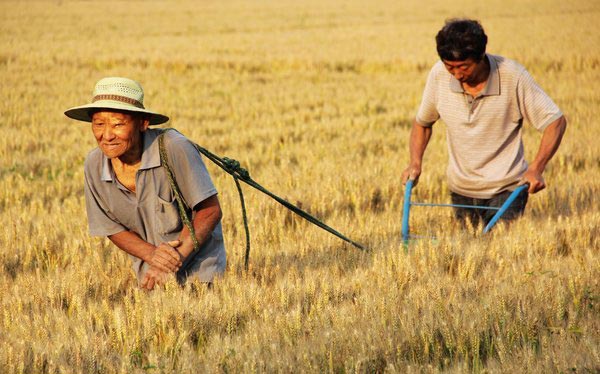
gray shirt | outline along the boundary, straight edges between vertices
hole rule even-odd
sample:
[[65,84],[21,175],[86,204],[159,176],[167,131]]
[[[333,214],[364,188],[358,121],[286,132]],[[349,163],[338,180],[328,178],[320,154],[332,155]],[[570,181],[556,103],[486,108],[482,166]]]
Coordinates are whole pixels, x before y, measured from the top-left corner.
[[540,131],[562,116],[562,112],[546,93],[538,86],[524,67],[513,61],[500,56],[485,54],[490,63],[490,73],[484,89],[475,98],[465,92],[460,83],[446,69],[441,61],[434,65],[428,77],[420,107],[415,120],[426,128],[441,118],[446,125],[449,161],[447,170],[449,189],[459,194],[476,198],[489,198],[503,191],[514,189],[527,168],[521,136],[523,119]]
[[[183,227],[179,214],[176,201],[165,171],[161,164],[158,145],[159,130],[149,129],[143,133],[143,150],[140,168],[136,175],[136,192],[131,192],[120,183],[116,177],[109,159],[97,148],[89,153],[85,162],[85,195],[90,235],[95,236],[109,236],[126,230],[135,232],[144,240],[154,245],[177,239]],[[200,155],[191,142],[178,132],[168,131],[165,135],[165,145],[173,173],[188,208],[193,208],[199,203],[217,193]],[[226,259],[221,224],[219,223],[197,253],[187,259],[177,275],[181,282],[188,276],[194,276],[204,282],[211,282],[214,276],[225,271]],[[140,281],[149,266],[136,256],[130,256],[137,276]]]

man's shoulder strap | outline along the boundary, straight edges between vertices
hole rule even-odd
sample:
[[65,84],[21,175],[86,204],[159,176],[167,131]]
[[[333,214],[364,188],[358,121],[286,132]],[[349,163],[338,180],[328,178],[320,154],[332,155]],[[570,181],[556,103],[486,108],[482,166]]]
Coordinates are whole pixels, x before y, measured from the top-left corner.
[[186,207],[182,194],[177,184],[172,170],[170,166],[170,162],[164,141],[164,136],[167,131],[178,131],[171,128],[167,128],[162,130],[158,137],[159,154],[160,156],[161,164],[165,169],[169,182],[175,196],[177,202],[179,214],[182,221],[185,224],[189,231],[194,245],[194,251],[200,250],[200,245],[195,234],[195,231],[190,219],[191,218]]

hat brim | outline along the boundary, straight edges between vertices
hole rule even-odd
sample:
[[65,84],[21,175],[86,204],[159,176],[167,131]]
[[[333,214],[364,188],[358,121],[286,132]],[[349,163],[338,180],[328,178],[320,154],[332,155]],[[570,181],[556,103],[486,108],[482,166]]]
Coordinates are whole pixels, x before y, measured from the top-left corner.
[[144,113],[150,115],[149,121],[149,125],[156,125],[164,123],[168,121],[169,117],[152,111],[140,108],[124,103],[108,100],[101,100],[93,103],[75,107],[68,109],[63,113],[68,117],[77,120],[87,122],[91,122],[92,120],[90,114],[95,109],[109,109],[138,113]]

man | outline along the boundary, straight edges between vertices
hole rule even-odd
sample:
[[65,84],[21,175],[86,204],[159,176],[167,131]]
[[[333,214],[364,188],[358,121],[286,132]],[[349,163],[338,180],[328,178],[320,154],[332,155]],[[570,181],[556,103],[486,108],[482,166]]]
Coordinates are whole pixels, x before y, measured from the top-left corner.
[[216,191],[199,153],[185,137],[174,131],[164,132],[164,143],[169,164],[186,205],[200,248],[196,253],[190,233],[182,224],[174,194],[161,161],[158,138],[162,131],[148,128],[168,121],[168,117],[145,109],[143,102],[144,93],[140,84],[128,78],[111,77],[100,80],[95,86],[92,103],[68,109],[65,113],[70,118],[91,123],[91,129],[99,147],[89,153],[85,162],[85,195],[90,235],[108,237],[117,247],[129,254],[136,274],[142,288],[150,290],[157,285],[164,284],[172,273],[181,284],[190,276],[202,282],[211,282],[215,276],[225,271],[226,257],[220,221],[222,215]]
[[[510,220],[523,214],[529,193],[533,194],[547,187],[543,175],[545,167],[558,148],[566,128],[566,121],[561,111],[536,83],[527,71],[519,64],[506,58],[486,53],[487,36],[478,21],[472,20],[453,19],[448,21],[436,36],[437,51],[441,60],[433,66],[426,83],[421,104],[413,124],[409,142],[410,163],[401,176],[403,184],[411,178],[415,186],[422,171],[423,156],[432,133],[432,125],[440,118],[447,125],[447,139],[449,154],[447,176],[453,204],[500,206],[519,184],[529,184],[528,190],[521,194],[502,218]],[[538,153],[530,165],[525,160],[521,136],[523,119],[543,133]],[[482,219],[486,224],[496,211],[460,208],[455,210],[456,215],[462,222],[468,217],[475,225]]]

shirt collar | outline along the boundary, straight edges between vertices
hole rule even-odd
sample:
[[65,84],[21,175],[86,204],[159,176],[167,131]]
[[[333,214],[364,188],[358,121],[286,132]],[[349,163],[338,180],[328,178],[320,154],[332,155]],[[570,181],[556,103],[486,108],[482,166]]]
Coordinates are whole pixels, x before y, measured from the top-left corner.
[[[500,76],[497,64],[495,59],[490,55],[486,53],[485,57],[487,58],[490,65],[490,72],[485,86],[481,94],[483,96],[500,95]],[[452,92],[459,93],[464,93],[464,90],[461,84],[454,76],[450,75],[450,88]]]
[[113,177],[112,166],[110,163],[110,159],[108,158],[102,152],[102,169],[101,180],[109,182],[113,181]]
[[490,64],[490,74],[486,85],[482,93],[482,94],[487,96],[492,95],[500,95],[500,76],[499,71],[496,60],[492,55],[486,54],[486,58],[487,57]]
[[[154,129],[148,129],[143,134],[143,145],[142,158],[140,168],[142,170],[158,167],[161,165],[160,156],[157,138],[160,132]],[[110,160],[102,152],[102,167],[101,180],[109,182],[115,181],[114,174]]]
[[450,88],[452,92],[457,93],[464,93],[464,90],[461,84],[453,75],[449,73],[450,79]]
[[159,149],[158,144],[158,136],[161,131],[153,129],[147,129],[143,134],[143,150],[141,163],[140,170],[150,169],[152,168],[159,167],[161,164]]

